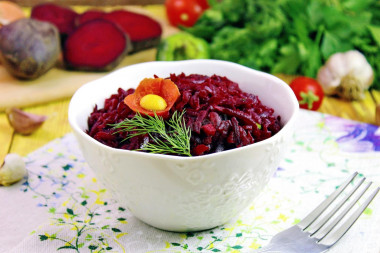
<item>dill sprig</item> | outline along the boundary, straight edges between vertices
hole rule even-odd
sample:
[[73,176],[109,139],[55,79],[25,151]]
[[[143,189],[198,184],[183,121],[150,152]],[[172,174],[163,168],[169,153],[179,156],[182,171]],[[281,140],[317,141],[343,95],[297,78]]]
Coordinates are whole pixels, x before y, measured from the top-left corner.
[[147,142],[140,148],[135,150],[147,151],[151,153],[164,154],[175,154],[191,156],[190,149],[190,142],[191,132],[190,128],[186,126],[183,117],[184,111],[178,114],[176,110],[173,114],[171,118],[165,122],[162,117],[156,115],[152,116],[146,115],[144,118],[139,112],[131,119],[127,119],[117,124],[112,125],[114,129],[119,129],[114,133],[123,132],[131,132],[125,140],[126,140],[136,136],[148,134],[153,142]]

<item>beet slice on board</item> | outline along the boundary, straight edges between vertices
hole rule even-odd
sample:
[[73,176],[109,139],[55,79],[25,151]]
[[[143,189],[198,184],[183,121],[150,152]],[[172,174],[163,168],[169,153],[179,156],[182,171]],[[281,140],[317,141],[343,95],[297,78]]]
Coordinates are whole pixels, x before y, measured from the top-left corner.
[[42,21],[46,21],[51,23],[55,25],[58,29],[61,35],[67,35],[72,32],[75,28],[75,18],[79,15],[75,11],[69,8],[61,6],[51,3],[43,3],[33,7],[31,13],[31,18],[36,19]]
[[64,59],[68,68],[80,70],[95,71],[107,71],[113,69],[123,58],[127,52],[128,42],[127,35],[115,24],[106,20],[97,19],[95,20],[89,21],[81,25],[72,33],[68,37],[64,46]]
[[80,14],[76,17],[75,24],[78,26],[88,21],[96,19],[101,18],[106,14],[104,11],[95,9],[90,9],[92,10],[88,10]]
[[129,35],[133,46],[132,51],[135,52],[156,46],[160,41],[161,36],[162,32],[162,28],[160,24],[155,20],[145,15],[129,11],[123,10],[116,10],[106,14],[102,18],[118,24],[125,33]]

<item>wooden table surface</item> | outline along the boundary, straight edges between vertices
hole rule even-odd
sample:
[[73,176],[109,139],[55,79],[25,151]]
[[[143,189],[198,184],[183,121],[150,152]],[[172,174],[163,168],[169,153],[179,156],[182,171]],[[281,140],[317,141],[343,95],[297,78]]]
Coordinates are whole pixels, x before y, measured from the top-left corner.
[[[49,103],[25,108],[22,109],[31,113],[46,115],[48,118],[40,128],[32,134],[28,136],[23,136],[14,132],[9,124],[5,114],[0,112],[0,164],[2,164],[3,160],[7,153],[17,153],[24,156],[42,146],[52,140],[63,136],[71,131],[68,121],[67,115],[70,98]],[[333,97],[325,97],[319,112],[325,113],[349,119],[372,124],[375,124],[375,110],[376,104],[380,103],[380,91],[367,92],[364,100],[351,102]]]

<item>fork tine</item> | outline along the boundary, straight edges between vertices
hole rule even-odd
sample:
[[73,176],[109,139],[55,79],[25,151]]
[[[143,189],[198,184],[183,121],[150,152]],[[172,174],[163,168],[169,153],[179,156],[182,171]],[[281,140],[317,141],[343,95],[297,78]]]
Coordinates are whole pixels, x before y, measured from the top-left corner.
[[307,229],[308,232],[312,234],[315,234],[327,221],[331,219],[331,218],[344,204],[347,200],[347,199],[351,197],[354,193],[361,185],[364,182],[365,178],[362,178],[356,186],[350,190],[350,191],[344,198],[340,199],[338,203],[335,205],[334,203],[334,208],[331,209],[328,214],[327,214],[321,219],[317,221],[319,222],[313,222]]
[[330,206],[330,205],[337,197],[348,185],[353,179],[357,176],[358,172],[355,172],[336,190],[324,201],[319,205],[310,213],[302,220],[297,224],[301,229],[305,229],[313,223],[317,217],[319,217],[322,212],[327,208]]
[[[313,237],[319,240],[323,239],[335,226],[351,209],[356,203],[364,194],[373,182],[369,182],[357,195],[341,213],[338,217],[335,218],[333,222],[332,222],[321,230],[312,234]],[[363,182],[366,178],[362,178],[362,179],[356,187],[351,190],[351,192],[337,205],[342,205],[338,208],[336,207],[326,216],[330,216],[326,220],[325,222],[333,216],[340,207],[346,202],[348,198],[352,196],[352,195],[359,187]],[[321,227],[325,224],[324,223],[320,225],[322,226]]]
[[376,188],[372,193],[360,207],[343,223],[341,227],[321,240],[320,243],[325,244],[323,245],[331,246],[335,244],[351,227],[367,207],[371,202],[379,191],[380,187]]

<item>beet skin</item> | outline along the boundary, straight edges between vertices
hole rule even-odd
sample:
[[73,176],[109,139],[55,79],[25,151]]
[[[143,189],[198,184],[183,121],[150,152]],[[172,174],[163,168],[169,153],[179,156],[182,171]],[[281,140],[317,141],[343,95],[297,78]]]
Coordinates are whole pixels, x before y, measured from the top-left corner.
[[59,33],[56,27],[50,23],[26,18],[12,22],[8,25],[4,26],[0,29],[0,60],[3,64],[9,73],[18,78],[23,79],[34,79],[42,75],[55,66],[60,54],[60,44]]

